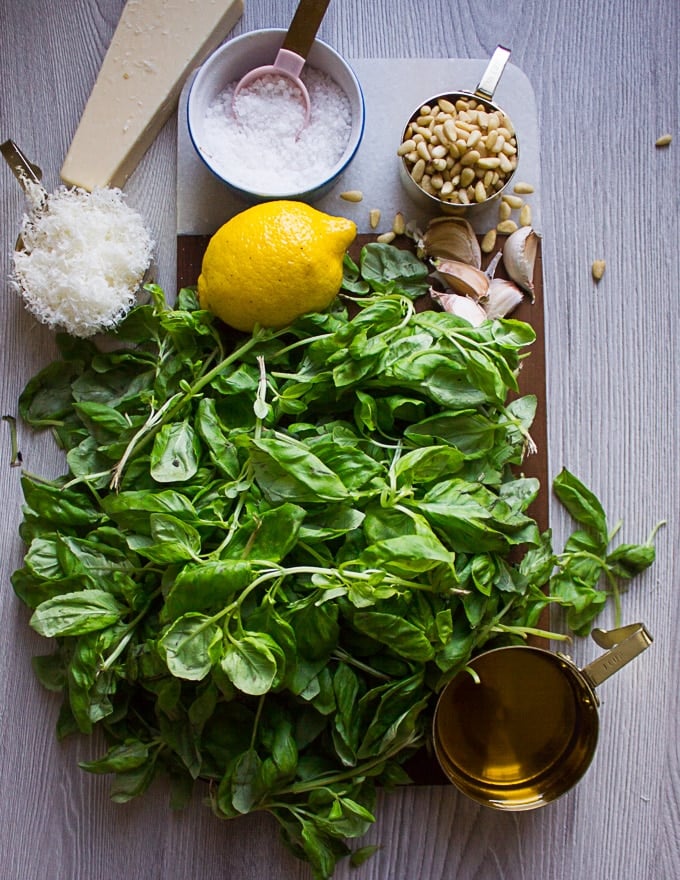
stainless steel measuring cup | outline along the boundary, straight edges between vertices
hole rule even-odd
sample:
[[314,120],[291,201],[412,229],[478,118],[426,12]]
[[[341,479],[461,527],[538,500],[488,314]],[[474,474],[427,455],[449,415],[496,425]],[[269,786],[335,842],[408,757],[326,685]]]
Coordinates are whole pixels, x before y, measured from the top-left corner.
[[508,811],[529,810],[552,802],[573,787],[585,773],[595,753],[599,730],[597,686],[649,646],[653,640],[641,622],[609,631],[595,629],[591,637],[607,652],[581,669],[563,654],[527,645],[502,647],[479,654],[444,689],[439,697],[433,721],[433,739],[435,754],[445,775],[464,794],[485,806]]
[[[398,149],[400,178],[409,196],[419,205],[445,213],[460,214],[484,207],[498,200],[507,189],[514,177],[519,157],[517,137],[509,117],[501,107],[492,101],[493,96],[510,56],[510,50],[502,46],[497,46],[474,92],[459,90],[437,94],[421,102],[412,112],[404,128]],[[494,168],[483,167],[489,163],[461,165],[462,131],[458,143],[450,136],[444,137],[445,126],[429,122],[423,126],[422,108],[441,107],[440,101],[453,108],[460,100],[472,103],[486,115],[499,116],[511,127],[513,140],[511,157],[506,155],[513,167],[502,171],[502,182],[485,185],[485,194],[482,198],[479,193],[464,196],[468,201],[464,203],[454,202],[455,194],[470,188],[461,182],[471,171],[484,173],[475,176],[474,184],[487,179],[487,170],[493,179]],[[427,141],[424,147],[418,145],[412,150],[404,153],[404,145],[420,135]],[[445,179],[434,189],[430,184],[442,174]],[[495,158],[491,153],[479,156],[484,160]],[[452,189],[448,191],[448,182],[452,182]],[[433,144],[437,149],[430,149]]]

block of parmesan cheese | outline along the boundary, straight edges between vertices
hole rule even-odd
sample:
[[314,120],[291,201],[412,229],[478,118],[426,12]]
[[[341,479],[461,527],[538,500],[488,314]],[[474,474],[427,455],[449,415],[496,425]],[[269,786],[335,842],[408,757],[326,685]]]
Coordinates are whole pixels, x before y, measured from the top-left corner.
[[64,183],[89,190],[102,186],[122,187],[175,107],[186,78],[225,38],[243,12],[243,0],[128,0],[71,144],[61,170]]

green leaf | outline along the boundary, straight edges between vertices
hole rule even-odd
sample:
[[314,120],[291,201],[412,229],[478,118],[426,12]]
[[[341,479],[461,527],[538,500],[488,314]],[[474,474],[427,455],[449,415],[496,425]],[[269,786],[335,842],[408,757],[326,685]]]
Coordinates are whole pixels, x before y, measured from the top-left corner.
[[197,529],[177,518],[168,514],[152,513],[149,517],[149,523],[151,534],[150,542],[130,540],[131,546],[141,555],[155,562],[162,563],[182,562],[196,559],[201,550],[201,536]]
[[455,554],[445,548],[441,542],[433,535],[406,535],[396,538],[390,538],[370,545],[362,552],[357,561],[361,567],[383,569],[388,572],[406,576],[429,571],[443,564],[453,570]]
[[122,744],[114,746],[103,756],[96,760],[79,762],[79,766],[86,771],[96,774],[119,773],[133,770],[141,766],[147,761],[149,754],[149,744],[138,740],[129,740]]
[[601,504],[593,492],[565,468],[553,480],[553,490],[560,501],[574,519],[579,523],[591,528],[594,532],[600,546],[604,549],[608,542],[608,534],[606,516]]
[[186,522],[197,522],[196,510],[189,498],[177,491],[170,489],[164,489],[156,492],[131,490],[105,496],[101,502],[103,510],[123,529],[144,534],[151,534],[150,514],[155,513],[169,514]]
[[40,604],[36,609],[29,622],[34,630],[45,637],[72,636],[92,632],[106,628],[120,620],[124,610],[111,594],[101,590],[92,589],[59,595]]
[[247,634],[237,640],[230,640],[225,647],[220,663],[221,667],[235,686],[244,693],[252,695],[259,695],[269,692],[276,677],[278,668],[276,655],[280,650],[272,638],[263,634]]
[[117,803],[126,803],[142,794],[148,789],[156,774],[156,766],[155,755],[150,760],[133,769],[117,773],[111,785],[110,794],[111,800]]
[[251,811],[261,796],[258,783],[262,762],[254,749],[250,748],[238,757],[231,779],[231,798],[233,806],[239,813],[245,814]]
[[348,491],[338,476],[302,444],[291,439],[264,438],[259,440],[253,440],[251,458],[256,480],[264,493],[272,502],[289,501],[297,502],[341,501],[348,497]]
[[87,495],[72,489],[68,489],[49,483],[38,481],[24,472],[21,479],[21,483],[26,504],[32,513],[46,522],[71,528],[84,525],[91,526],[101,519],[101,514],[93,504]]
[[353,624],[360,631],[387,646],[390,651],[409,659],[421,662],[425,662],[432,659],[434,655],[434,648],[423,631],[411,623],[395,615],[380,612],[368,611],[357,611],[353,617]]
[[426,265],[410,252],[388,244],[373,242],[364,246],[361,253],[360,261],[361,275],[374,290],[387,293],[400,293],[414,298],[427,292],[428,286],[427,279],[429,271]]
[[251,582],[253,575],[252,566],[248,561],[225,559],[223,560],[207,560],[198,564],[188,564],[176,575],[166,597],[164,606],[161,612],[161,618],[164,622],[172,620],[187,612],[208,611],[216,611],[224,606],[232,596],[244,589]]
[[656,555],[655,547],[651,544],[619,544],[606,558],[606,562],[614,575],[626,579],[631,578],[645,570],[655,561]]
[[213,650],[221,640],[223,634],[218,624],[205,615],[189,612],[181,617],[165,630],[158,643],[159,650],[170,672],[179,678],[197,681],[203,679],[209,673],[214,661]]
[[157,482],[166,483],[187,481],[197,473],[200,453],[200,445],[197,437],[189,422],[185,421],[163,425],[155,437],[151,455],[151,475]]

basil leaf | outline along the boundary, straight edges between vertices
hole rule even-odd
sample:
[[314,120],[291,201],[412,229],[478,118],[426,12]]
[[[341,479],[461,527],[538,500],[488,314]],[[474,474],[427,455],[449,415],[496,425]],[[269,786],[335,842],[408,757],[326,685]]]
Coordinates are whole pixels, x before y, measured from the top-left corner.
[[106,628],[121,619],[123,608],[110,593],[101,590],[87,589],[78,592],[61,594],[40,604],[33,613],[29,623],[36,632],[46,637],[79,635]]
[[86,771],[97,774],[118,773],[133,770],[141,766],[147,761],[149,754],[149,744],[136,740],[131,740],[123,744],[114,746],[103,756],[96,760],[79,762],[79,766]]
[[188,564],[177,573],[167,594],[160,618],[165,622],[175,619],[189,611],[215,611],[223,606],[234,594],[246,587],[253,577],[251,564],[244,560],[208,560],[199,564]]
[[252,440],[253,447],[251,459],[256,481],[269,500],[278,502],[286,500],[296,502],[341,501],[348,497],[348,491],[338,476],[304,446],[293,441],[273,438]]
[[357,629],[389,647],[391,651],[408,659],[425,662],[433,658],[434,652],[432,645],[422,630],[405,620],[394,615],[379,612],[367,611],[357,611],[353,617],[353,624]]
[[170,672],[176,677],[189,680],[200,681],[208,675],[213,664],[213,651],[222,638],[221,628],[209,617],[189,611],[173,623],[164,631],[158,642],[158,648]]
[[164,425],[155,437],[151,455],[151,475],[154,480],[163,483],[187,481],[196,474],[200,452],[199,440],[189,422],[185,421]]
[[237,640],[231,640],[225,647],[220,663],[223,670],[237,688],[247,694],[260,695],[270,690],[277,674],[277,659],[275,655],[280,650],[272,638],[263,634],[248,634]]
[[579,480],[564,467],[553,481],[553,490],[560,501],[576,521],[593,529],[599,546],[605,548],[608,542],[608,534],[606,516],[600,502],[592,492]]

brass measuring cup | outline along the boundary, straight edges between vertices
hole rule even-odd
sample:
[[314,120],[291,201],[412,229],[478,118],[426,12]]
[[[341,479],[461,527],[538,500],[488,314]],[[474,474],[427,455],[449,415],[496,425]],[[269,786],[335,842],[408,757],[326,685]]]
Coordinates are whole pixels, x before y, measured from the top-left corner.
[[586,772],[595,752],[599,730],[597,686],[649,646],[653,639],[640,622],[608,631],[594,629],[592,639],[607,652],[580,670],[566,655],[527,645],[508,646],[490,650],[475,657],[443,690],[438,700],[433,720],[433,743],[436,756],[445,775],[463,794],[486,806],[508,812],[537,808],[555,800],[572,788]]
[[[433,106],[443,99],[454,105],[460,99],[472,99],[489,114],[497,113],[512,124],[508,114],[497,104],[492,101],[493,96],[510,57],[510,50],[500,45],[495,49],[481,78],[474,92],[463,90],[443,92],[422,101],[411,113],[402,133],[400,144],[408,140],[411,127],[418,120],[423,106]],[[507,189],[516,172],[516,164],[519,160],[519,145],[516,132],[513,125],[513,135],[515,139],[515,168],[508,173],[502,186],[490,192],[483,201],[472,200],[466,204],[457,203],[427,190],[412,177],[414,168],[410,166],[407,156],[402,155],[399,161],[400,178],[406,191],[415,203],[448,214],[459,214],[477,210],[497,201]]]

